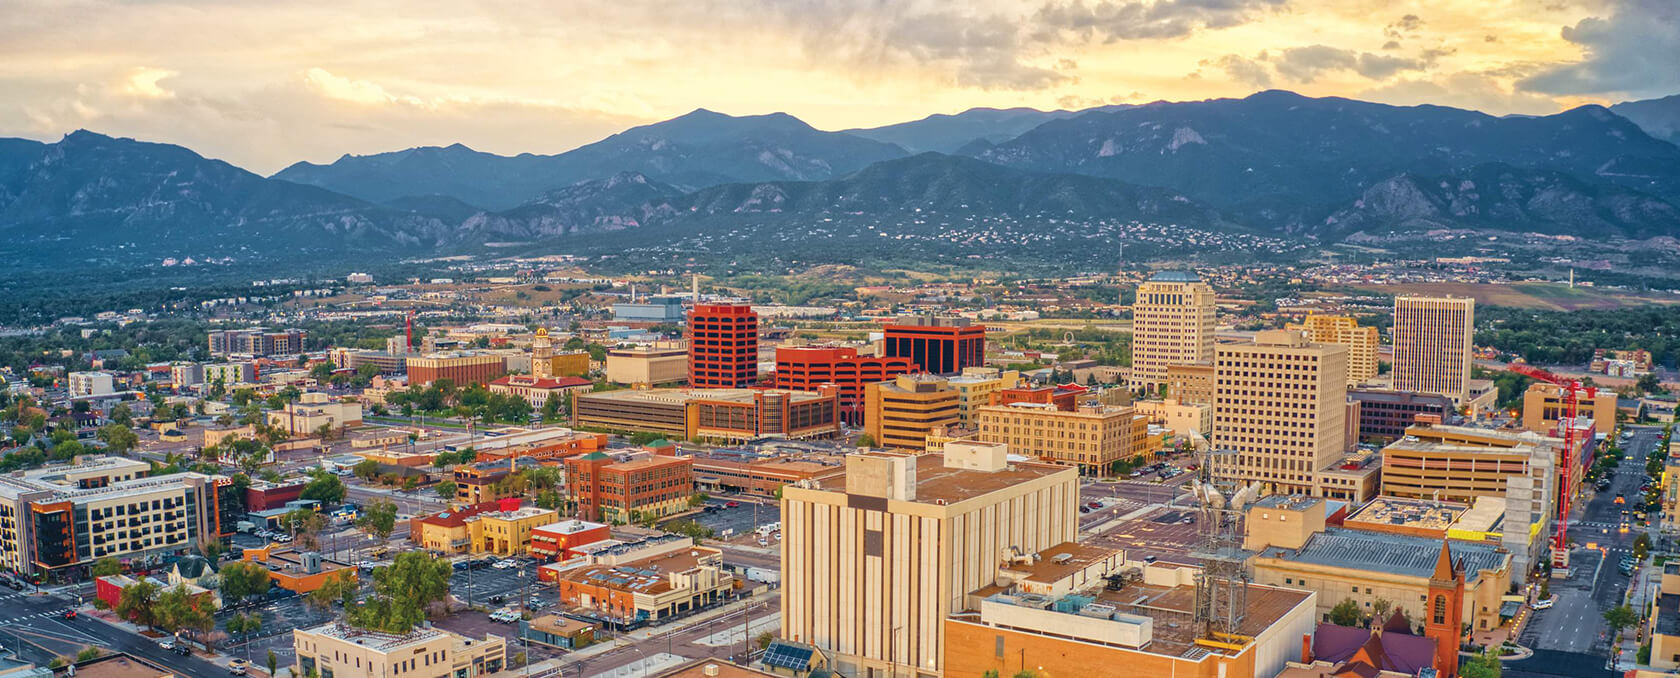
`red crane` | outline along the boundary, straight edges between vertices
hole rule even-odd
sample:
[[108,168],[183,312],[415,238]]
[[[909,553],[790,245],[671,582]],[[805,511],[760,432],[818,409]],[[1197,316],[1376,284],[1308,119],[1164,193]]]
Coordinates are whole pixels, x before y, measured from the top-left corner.
[[1558,512],[1553,543],[1553,562],[1556,567],[1560,562],[1567,565],[1567,529],[1571,499],[1577,472],[1574,454],[1581,434],[1575,423],[1582,396],[1591,403],[1596,397],[1596,388],[1584,386],[1577,380],[1564,378],[1542,369],[1522,364],[1512,364],[1507,367],[1509,371],[1557,386],[1563,410],[1559,418],[1559,428],[1562,428],[1563,448],[1557,492]]

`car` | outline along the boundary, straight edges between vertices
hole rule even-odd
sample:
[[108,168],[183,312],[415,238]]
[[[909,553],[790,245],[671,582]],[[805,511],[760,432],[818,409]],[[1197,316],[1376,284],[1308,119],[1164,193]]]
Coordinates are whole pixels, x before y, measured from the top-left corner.
[[77,610],[72,609],[64,612],[63,618],[67,620],[75,620],[78,618],[78,614]]
[[757,539],[757,544],[760,546],[768,546],[768,540],[762,538]]
[[192,654],[192,650],[184,644],[179,644],[172,650],[177,654],[183,656],[189,656]]
[[737,501],[730,501],[725,504],[726,508],[738,508],[741,504]]
[[1090,513],[1091,509],[1085,506],[1081,506],[1078,510],[1082,513]]
[[506,600],[505,595],[499,594],[494,594],[489,599],[492,604],[501,604]]
[[228,665],[229,672],[233,675],[246,675],[250,665],[248,661],[242,658],[233,658]]
[[1555,603],[1555,597],[1538,600],[1531,607],[1537,610],[1550,609]]
[[1186,516],[1179,522],[1186,525],[1193,524],[1195,521],[1194,517],[1190,516]]
[[1093,510],[1101,508],[1102,506],[1101,502],[1097,501],[1091,501],[1086,504],[1087,507]]
[[172,637],[168,637],[159,641],[158,645],[162,649],[168,651],[174,651],[177,647],[175,639]]
[[470,569],[471,566],[469,562],[465,561],[458,561],[452,564],[452,568],[457,571],[464,571]]

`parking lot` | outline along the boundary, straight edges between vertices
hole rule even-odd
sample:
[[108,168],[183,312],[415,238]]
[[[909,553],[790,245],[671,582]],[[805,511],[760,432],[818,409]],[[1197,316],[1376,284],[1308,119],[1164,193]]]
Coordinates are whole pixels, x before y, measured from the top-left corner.
[[293,650],[291,630],[302,628],[309,628],[331,621],[341,609],[335,607],[330,610],[314,608],[306,604],[300,595],[243,607],[218,610],[215,616],[217,627],[224,627],[227,620],[235,613],[258,613],[262,619],[262,629],[251,637],[247,649],[244,635],[231,636],[226,643],[227,652],[234,656],[245,657],[248,649],[252,662],[263,666],[267,650],[275,651],[281,666],[291,663]]
[[[744,537],[750,541],[756,527],[780,522],[779,504],[772,502],[760,503],[752,500],[725,498],[709,498],[706,503],[717,508],[713,510],[693,513],[680,517],[675,520],[691,520],[712,530],[720,538],[730,535],[735,542]],[[727,507],[730,501],[739,504],[734,508]]]
[[[521,564],[519,568],[499,569],[488,567],[454,570],[451,579],[451,591],[458,598],[469,605],[491,608],[518,604],[527,585],[529,595],[551,604],[556,594],[553,584],[538,581],[536,577],[536,563],[524,558],[515,558]],[[494,602],[498,597],[502,599],[500,603]]]

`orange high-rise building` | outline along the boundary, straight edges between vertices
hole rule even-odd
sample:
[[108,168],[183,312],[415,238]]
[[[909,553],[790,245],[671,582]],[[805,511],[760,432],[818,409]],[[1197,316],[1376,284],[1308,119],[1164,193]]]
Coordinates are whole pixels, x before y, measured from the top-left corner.
[[690,339],[689,356],[689,383],[696,388],[740,388],[750,386],[757,380],[758,346],[758,316],[747,303],[696,304],[688,317]]
[[824,385],[831,384],[838,387],[840,417],[851,425],[861,425],[863,421],[863,396],[865,385],[891,380],[898,375],[918,371],[918,366],[909,358],[859,356],[855,349],[847,347],[781,347],[776,350],[776,369],[773,386],[779,389],[816,392]]
[[964,368],[984,365],[986,328],[982,325],[971,325],[966,318],[906,317],[883,327],[883,352],[886,357],[907,358],[926,372],[943,375],[960,373]]

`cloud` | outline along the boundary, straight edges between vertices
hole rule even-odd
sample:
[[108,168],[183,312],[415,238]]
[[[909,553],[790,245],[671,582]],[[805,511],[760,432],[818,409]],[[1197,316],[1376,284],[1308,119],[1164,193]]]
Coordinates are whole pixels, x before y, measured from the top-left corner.
[[121,88],[123,92],[132,96],[151,99],[167,99],[174,98],[175,93],[160,86],[162,80],[177,76],[179,72],[166,69],[146,67],[138,67],[130,71]]
[[1227,54],[1216,60],[1201,62],[1205,66],[1215,66],[1225,71],[1233,80],[1244,84],[1262,88],[1269,87],[1272,83],[1272,78],[1265,64],[1236,54]]
[[1644,97],[1672,94],[1680,85],[1680,4],[1672,0],[1612,0],[1610,17],[1590,17],[1562,29],[1562,38],[1583,48],[1584,58],[1577,62],[1552,66],[1517,83],[1525,91],[1556,95],[1613,94]]
[[1396,21],[1384,27],[1384,35],[1390,38],[1397,39],[1417,32],[1424,22],[1416,14],[1406,14]]
[[1087,4],[1085,0],[1053,0],[1040,8],[1032,19],[1046,30],[1067,33],[1086,39],[1099,39],[1103,41],[1180,38],[1202,29],[1221,29],[1248,23],[1267,13],[1284,7],[1288,0],[1134,0],[1119,2],[1100,0],[1094,4]]
[[1508,86],[1502,78],[1495,74],[1479,72],[1458,72],[1429,78],[1400,78],[1357,93],[1356,98],[1399,105],[1431,104],[1476,110],[1528,114],[1548,114],[1558,111],[1557,102],[1546,96],[1518,90]]
[[1279,75],[1299,83],[1310,83],[1323,73],[1336,71],[1351,71],[1370,79],[1383,80],[1403,71],[1422,70],[1426,63],[1417,59],[1358,52],[1321,44],[1283,49],[1274,56],[1262,53],[1261,60],[1271,62]]

